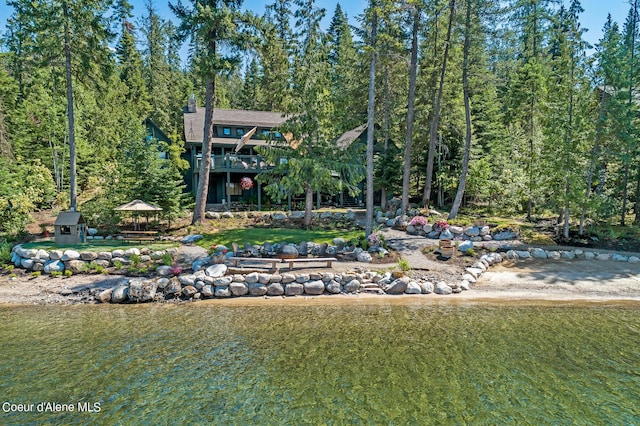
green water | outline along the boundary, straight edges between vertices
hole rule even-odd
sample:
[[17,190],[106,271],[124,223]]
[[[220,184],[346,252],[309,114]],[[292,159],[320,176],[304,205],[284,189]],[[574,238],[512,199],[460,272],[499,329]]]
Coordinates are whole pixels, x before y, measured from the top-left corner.
[[[640,305],[602,306],[523,306],[469,305],[277,306],[242,307],[191,304],[186,306],[130,306],[0,307],[0,402],[25,403],[55,402],[75,405],[75,412],[0,412],[0,424],[185,424],[190,423],[257,424],[640,424]],[[99,413],[77,411],[77,402],[99,403]]]

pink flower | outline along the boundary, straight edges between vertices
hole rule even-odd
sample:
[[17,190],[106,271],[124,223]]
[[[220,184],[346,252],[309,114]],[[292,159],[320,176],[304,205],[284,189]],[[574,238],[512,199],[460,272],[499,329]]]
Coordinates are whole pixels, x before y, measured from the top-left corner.
[[248,177],[242,177],[240,181],[240,185],[243,190],[249,190],[254,187],[254,183],[252,179]]

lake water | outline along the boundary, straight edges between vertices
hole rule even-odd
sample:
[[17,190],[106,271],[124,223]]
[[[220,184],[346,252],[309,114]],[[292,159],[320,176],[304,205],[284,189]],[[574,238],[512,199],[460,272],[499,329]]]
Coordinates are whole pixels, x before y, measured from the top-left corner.
[[[372,304],[234,306],[202,303],[185,305],[0,307],[0,403],[0,424],[184,424],[191,422],[222,424],[577,424],[640,424],[640,304],[542,304],[537,306],[437,303],[411,303],[402,305],[379,302]],[[24,404],[28,412],[17,412],[17,404]]]

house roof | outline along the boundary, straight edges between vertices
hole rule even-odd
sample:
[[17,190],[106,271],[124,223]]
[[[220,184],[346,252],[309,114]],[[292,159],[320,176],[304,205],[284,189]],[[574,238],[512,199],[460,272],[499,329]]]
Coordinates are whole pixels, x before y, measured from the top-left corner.
[[57,217],[54,225],[59,226],[67,226],[76,225],[80,223],[86,223],[81,213],[79,212],[60,212]]
[[[232,126],[272,128],[276,127],[282,124],[286,121],[286,117],[282,112],[259,111],[243,110],[223,109],[215,108],[213,115],[214,125],[221,126],[227,125]],[[185,138],[186,142],[193,142],[202,143],[204,135],[204,122],[205,108],[200,107],[194,113],[186,112],[183,115]],[[235,139],[230,139],[229,143],[235,143]]]
[[336,139],[337,145],[341,148],[346,148],[350,146],[354,141],[358,139],[361,135],[367,128],[367,123],[359,126],[353,129],[346,132]]

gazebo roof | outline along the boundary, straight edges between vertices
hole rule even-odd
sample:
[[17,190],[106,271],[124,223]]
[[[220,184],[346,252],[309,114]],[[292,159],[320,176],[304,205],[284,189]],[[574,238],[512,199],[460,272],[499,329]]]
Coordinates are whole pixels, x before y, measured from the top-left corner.
[[54,224],[56,226],[69,226],[76,225],[80,223],[86,223],[81,213],[79,212],[60,212],[58,215]]
[[159,207],[149,203],[143,201],[138,199],[137,199],[125,204],[124,204],[113,209],[116,211],[152,212],[158,211],[162,211],[163,209]]

